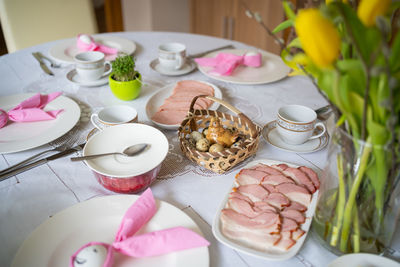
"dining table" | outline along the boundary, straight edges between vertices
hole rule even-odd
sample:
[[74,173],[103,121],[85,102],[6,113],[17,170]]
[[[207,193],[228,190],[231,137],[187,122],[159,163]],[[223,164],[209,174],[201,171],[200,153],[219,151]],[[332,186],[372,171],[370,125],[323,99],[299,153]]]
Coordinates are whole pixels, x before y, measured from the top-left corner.
[[[155,198],[177,207],[194,221],[210,244],[208,248],[210,267],[306,266],[326,266],[339,257],[322,245],[311,229],[298,253],[289,259],[279,260],[267,259],[253,256],[225,245],[216,239],[211,228],[221,203],[231,188],[236,175],[241,168],[251,161],[265,159],[292,163],[301,166],[307,166],[322,174],[328,156],[328,145],[314,152],[306,153],[284,150],[271,144],[261,135],[257,152],[237,166],[222,174],[212,172],[191,161],[181,152],[177,129],[163,129],[154,124],[146,114],[146,105],[151,96],[162,88],[182,80],[196,80],[211,83],[220,89],[223,100],[235,107],[252,120],[256,125],[263,127],[268,123],[275,120],[279,107],[293,103],[315,109],[325,106],[327,102],[308,77],[284,75],[281,79],[258,84],[234,83],[210,77],[196,68],[188,73],[174,76],[161,74],[153,69],[150,64],[158,55],[158,45],[173,42],[185,44],[187,54],[191,55],[231,44],[236,49],[255,51],[260,49],[240,42],[209,36],[186,33],[170,32],[116,32],[98,34],[93,37],[117,37],[129,40],[135,44],[134,56],[137,70],[142,74],[142,90],[138,98],[128,101],[120,100],[113,95],[108,84],[88,87],[67,80],[67,74],[75,68],[73,63],[62,62],[58,68],[50,68],[54,75],[45,74],[31,53],[40,52],[47,57],[51,48],[69,40],[59,40],[41,44],[0,56],[0,100],[9,96],[32,93],[46,94],[60,92],[78,104],[80,109],[79,119],[75,126],[61,137],[63,143],[67,143],[70,147],[85,142],[89,134],[94,128],[90,121],[91,115],[108,106],[121,104],[133,106],[138,111],[138,122],[154,126],[163,132],[168,139],[169,149],[156,180],[150,186]],[[84,162],[71,162],[70,156],[80,156],[80,151],[71,155],[57,159],[13,176],[0,182],[0,266],[10,266],[19,248],[37,227],[56,214],[77,204],[97,198],[120,194],[108,190],[98,183],[92,172]],[[57,140],[53,140],[45,144],[16,152],[2,153],[0,159],[0,170],[17,163],[37,153],[53,148],[58,145]],[[387,257],[400,261],[400,232],[397,228],[391,247],[387,248]],[[331,136],[333,121],[331,117],[326,123]],[[220,106],[219,110],[230,113],[226,108]],[[42,246],[39,239],[36,246]]]

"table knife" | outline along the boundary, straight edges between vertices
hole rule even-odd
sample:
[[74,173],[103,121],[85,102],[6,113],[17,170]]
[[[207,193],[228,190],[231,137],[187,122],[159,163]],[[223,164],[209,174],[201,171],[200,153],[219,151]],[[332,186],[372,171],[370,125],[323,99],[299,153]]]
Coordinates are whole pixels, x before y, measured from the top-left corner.
[[34,52],[34,53],[31,54],[35,57],[35,58],[40,64],[40,66],[44,72],[48,74],[53,76],[54,75],[53,73],[42,60],[42,59],[39,54],[38,54]]
[[209,53],[220,50],[225,49],[234,48],[233,45],[229,45],[221,47],[220,47],[213,49],[203,52],[187,56],[190,58],[196,58],[201,57]]
[[28,170],[35,167],[42,165],[50,161],[55,160],[59,158],[64,157],[78,151],[82,150],[85,145],[85,143],[73,147],[65,150],[45,158],[39,160],[29,164],[23,166],[16,169],[11,170],[0,175],[0,181],[2,181],[8,178]]

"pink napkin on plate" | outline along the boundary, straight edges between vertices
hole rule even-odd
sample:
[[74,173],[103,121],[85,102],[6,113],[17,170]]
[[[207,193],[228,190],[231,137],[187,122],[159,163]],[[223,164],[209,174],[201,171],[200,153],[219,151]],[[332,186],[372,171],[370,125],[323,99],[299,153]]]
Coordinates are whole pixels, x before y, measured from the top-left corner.
[[118,49],[114,48],[95,42],[92,36],[85,34],[79,34],[77,37],[77,48],[81,51],[97,51],[101,52],[105,54],[116,54],[118,53]]
[[208,246],[209,242],[201,236],[194,232],[184,227],[175,227],[147,233],[139,235],[135,235],[140,228],[150,220],[156,212],[156,207],[154,197],[149,187],[126,212],[122,220],[114,241],[112,244],[108,244],[100,242],[91,242],[83,246],[74,253],[70,259],[70,267],[80,266],[83,262],[88,264],[91,263],[102,264],[95,266],[111,267],[113,262],[113,253],[117,252],[136,258],[155,256],[177,251],[204,246]]
[[248,52],[243,55],[237,55],[229,53],[224,53],[222,52],[217,54],[214,58],[196,58],[195,61],[197,63],[201,66],[214,67],[209,73],[221,76],[230,76],[238,65],[243,65],[253,67],[257,67],[261,66],[262,62],[262,58],[261,53]]
[[44,111],[43,108],[50,102],[63,93],[59,92],[56,92],[46,95],[42,95],[39,93],[23,101],[15,107],[7,112],[0,110],[0,128],[2,128],[7,122],[9,120],[16,122],[28,122],[50,120],[55,119],[58,114],[63,111],[63,109],[57,110],[48,111]]

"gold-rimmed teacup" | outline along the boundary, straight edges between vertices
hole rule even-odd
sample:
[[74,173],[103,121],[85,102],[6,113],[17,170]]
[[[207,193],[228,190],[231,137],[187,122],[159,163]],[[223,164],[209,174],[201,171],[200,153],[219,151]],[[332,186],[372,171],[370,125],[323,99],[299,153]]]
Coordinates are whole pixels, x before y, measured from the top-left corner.
[[[287,105],[280,108],[277,115],[276,126],[277,124],[277,130],[282,140],[286,143],[293,145],[299,145],[304,143],[310,140],[318,138],[322,136],[326,131],[325,125],[321,122],[317,122],[317,115],[315,111],[305,106],[299,105]],[[314,134],[317,127],[321,129],[318,134]]]

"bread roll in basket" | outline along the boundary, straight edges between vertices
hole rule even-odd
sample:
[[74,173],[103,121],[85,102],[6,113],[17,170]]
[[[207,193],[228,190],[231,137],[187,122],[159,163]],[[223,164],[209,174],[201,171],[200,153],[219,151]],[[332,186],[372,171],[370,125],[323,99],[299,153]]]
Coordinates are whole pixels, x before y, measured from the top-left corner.
[[[236,165],[256,153],[258,147],[261,128],[253,123],[249,118],[240,111],[228,103],[220,99],[206,95],[200,95],[193,98],[188,114],[179,127],[178,134],[181,150],[190,160],[216,173],[223,173],[231,169]],[[202,152],[196,149],[194,145],[190,143],[190,135],[193,131],[197,131],[201,132],[209,126],[210,122],[213,117],[218,117],[224,128],[235,129],[241,137],[241,141],[235,145],[220,152]],[[234,113],[236,116],[212,110],[196,109],[193,108],[195,103],[198,98],[205,98],[221,104]]]

